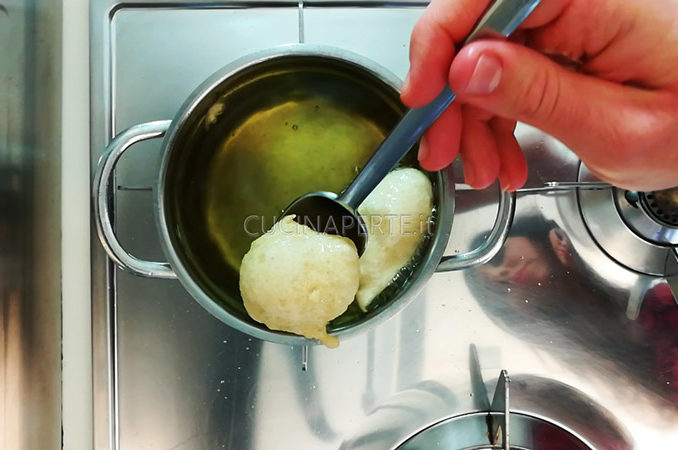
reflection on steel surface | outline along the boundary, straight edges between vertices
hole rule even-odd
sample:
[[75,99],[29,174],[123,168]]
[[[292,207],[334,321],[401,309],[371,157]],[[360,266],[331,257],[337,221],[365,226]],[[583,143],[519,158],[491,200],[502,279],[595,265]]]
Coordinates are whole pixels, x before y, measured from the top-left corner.
[[[678,345],[674,323],[678,308],[662,275],[634,270],[598,242],[597,225],[582,216],[578,196],[602,194],[592,208],[609,208],[611,191],[564,191],[546,195],[518,194],[514,227],[500,255],[479,270],[434,275],[422,295],[394,318],[362,334],[346,339],[337,350],[292,347],[260,342],[228,328],[204,312],[176,282],[142,279],[114,270],[94,239],[93,264],[95,363],[95,427],[97,448],[306,448],[311,449],[358,448],[377,443],[390,449],[434,424],[453,417],[473,416],[479,410],[468,362],[469,344],[477,345],[479,370],[491,383],[503,367],[511,373],[512,442],[516,445],[518,421],[545,423],[596,448],[650,449],[678,439],[678,382],[675,364]],[[133,124],[173,115],[192,88],[214,71],[239,56],[280,43],[299,41],[300,11],[297,2],[266,3],[271,8],[213,8],[192,9],[187,2],[170,10],[130,1],[108,16],[109,2],[96,2],[92,7],[93,164],[112,135]],[[402,77],[406,73],[408,35],[422,8],[397,3],[319,4],[302,10],[304,41],[342,46],[377,60]],[[153,143],[121,162],[116,175],[116,232],[129,250],[146,259],[162,259],[153,224],[151,191],[124,190],[125,186],[153,186],[158,144]],[[515,131],[531,167],[528,187],[542,187],[545,181],[570,182],[578,181],[578,161],[561,143],[524,125]],[[448,253],[465,252],[489,230],[497,212],[496,193],[460,191]],[[485,413],[476,424],[486,433]],[[637,314],[628,316],[629,304],[637,305]]]

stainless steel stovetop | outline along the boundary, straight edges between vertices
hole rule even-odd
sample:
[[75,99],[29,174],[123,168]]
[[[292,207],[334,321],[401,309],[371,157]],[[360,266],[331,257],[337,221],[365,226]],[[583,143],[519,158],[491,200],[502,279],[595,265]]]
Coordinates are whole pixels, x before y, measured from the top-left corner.
[[[668,251],[653,257],[650,272],[613,257],[624,250],[602,250],[602,240],[616,246],[625,239],[589,218],[609,214],[614,190],[590,192],[543,192],[519,194],[513,233],[499,258],[480,270],[435,275],[423,293],[397,316],[364,334],[343,340],[339,349],[289,347],[253,340],[217,321],[192,300],[177,282],[134,277],[112,266],[93,235],[94,416],[96,449],[275,449],[392,448],[439,420],[487,410],[487,400],[479,396],[478,379],[492,395],[501,369],[507,369],[512,381],[511,412],[556,424],[595,449],[653,449],[673,447],[678,439],[678,324],[671,331],[666,325],[678,311],[665,279],[678,273],[678,268]],[[93,166],[113,135],[134,124],[171,117],[191,90],[218,68],[247,53],[279,44],[301,42],[330,44],[364,54],[404,78],[410,31],[426,4],[417,2],[296,2],[286,1],[205,3],[101,0],[92,4],[92,162]],[[119,165],[115,198],[115,224],[124,246],[142,258],[163,260],[152,215],[152,194],[159,141],[136,145]],[[530,163],[529,186],[536,187],[547,181],[574,181],[580,177],[578,160],[557,141],[523,125],[516,131]],[[496,212],[496,190],[460,192],[449,252],[466,250],[490,228]],[[510,274],[511,264],[525,264],[526,258],[535,260],[521,274]],[[545,444],[534,437],[534,449],[557,449],[558,441]],[[581,203],[589,220],[583,221]]]

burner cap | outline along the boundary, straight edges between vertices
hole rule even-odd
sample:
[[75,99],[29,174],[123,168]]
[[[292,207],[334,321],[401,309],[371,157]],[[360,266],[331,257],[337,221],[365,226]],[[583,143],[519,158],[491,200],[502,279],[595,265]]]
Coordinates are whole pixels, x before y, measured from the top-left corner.
[[674,247],[678,245],[678,223],[672,226],[671,221],[678,221],[674,213],[678,207],[671,201],[674,189],[663,191],[645,192],[625,191],[615,188],[613,190],[617,211],[626,225],[630,229],[639,237],[647,241],[661,246]]
[[678,187],[669,189],[644,193],[640,194],[641,205],[645,211],[651,218],[664,225],[671,227],[678,228]]

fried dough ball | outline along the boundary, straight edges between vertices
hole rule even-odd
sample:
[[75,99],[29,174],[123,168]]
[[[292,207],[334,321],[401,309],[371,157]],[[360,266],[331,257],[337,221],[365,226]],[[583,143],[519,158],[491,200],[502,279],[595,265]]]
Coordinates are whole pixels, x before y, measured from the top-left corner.
[[368,241],[365,251],[360,259],[360,287],[357,294],[357,302],[364,311],[378,294],[390,284],[399,271],[410,263],[419,245],[427,234],[432,212],[433,198],[431,182],[425,174],[414,168],[402,168],[390,172],[360,206],[358,210],[365,221],[368,231]]
[[306,226],[294,222],[294,216],[286,216],[267,233],[255,240],[242,261],[240,272],[240,289],[246,310],[253,319],[264,324],[270,329],[290,332],[319,340],[328,347],[338,347],[339,339],[325,332],[327,323],[343,313],[354,299],[358,288],[360,276],[359,260],[356,248],[352,241],[344,237],[317,232]]

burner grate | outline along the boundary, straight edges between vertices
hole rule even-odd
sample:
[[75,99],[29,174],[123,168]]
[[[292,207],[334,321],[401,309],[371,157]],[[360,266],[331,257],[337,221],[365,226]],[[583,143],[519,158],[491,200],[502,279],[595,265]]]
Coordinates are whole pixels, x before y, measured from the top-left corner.
[[678,228],[678,187],[669,189],[641,194],[641,200],[645,210],[653,219],[663,224],[671,227]]

